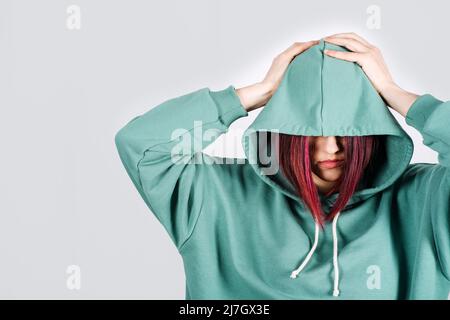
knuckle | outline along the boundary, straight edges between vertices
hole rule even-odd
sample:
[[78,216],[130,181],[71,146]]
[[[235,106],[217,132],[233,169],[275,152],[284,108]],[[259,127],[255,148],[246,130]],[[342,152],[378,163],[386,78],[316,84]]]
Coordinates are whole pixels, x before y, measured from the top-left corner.
[[361,55],[361,61],[364,62],[368,61],[371,55],[370,53],[365,53]]
[[379,53],[379,49],[377,47],[371,46],[369,50],[369,52],[373,55],[375,55]]

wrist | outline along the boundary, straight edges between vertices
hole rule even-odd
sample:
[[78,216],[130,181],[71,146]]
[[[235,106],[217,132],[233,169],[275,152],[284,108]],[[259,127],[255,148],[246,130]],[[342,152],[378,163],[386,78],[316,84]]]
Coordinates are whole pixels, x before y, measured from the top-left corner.
[[271,85],[267,83],[263,82],[260,82],[244,87],[236,89],[236,93],[239,97],[244,108],[248,111],[250,111],[258,108],[264,106],[271,97],[273,93],[273,90]]
[[382,97],[386,99],[387,97],[392,96],[393,93],[398,92],[401,90],[402,90],[396,83],[392,81],[389,81],[380,87],[379,93]]
[[388,105],[390,107],[405,117],[409,109],[413,103],[418,97],[418,95],[407,91],[400,87],[396,84],[392,82],[385,85],[380,92],[381,95]]

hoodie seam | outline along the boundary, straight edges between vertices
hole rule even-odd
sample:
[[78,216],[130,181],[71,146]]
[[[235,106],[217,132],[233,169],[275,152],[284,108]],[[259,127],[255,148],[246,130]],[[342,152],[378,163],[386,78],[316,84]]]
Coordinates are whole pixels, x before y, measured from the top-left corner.
[[[323,115],[324,103],[323,84],[323,73],[324,63],[325,57],[323,53],[323,47],[322,50],[322,54],[320,75],[321,83],[321,102],[320,121],[321,122],[320,129],[322,137],[323,135],[323,128],[324,124],[323,123]],[[325,44],[325,42],[323,45],[324,48]]]

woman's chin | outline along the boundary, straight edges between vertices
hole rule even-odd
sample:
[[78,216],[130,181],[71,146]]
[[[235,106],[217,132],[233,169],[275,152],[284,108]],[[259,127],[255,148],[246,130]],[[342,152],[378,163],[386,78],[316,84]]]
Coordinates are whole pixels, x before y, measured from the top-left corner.
[[340,177],[342,173],[341,170],[328,169],[328,170],[321,171],[318,175],[321,179],[326,181],[329,182],[333,182],[337,181]]

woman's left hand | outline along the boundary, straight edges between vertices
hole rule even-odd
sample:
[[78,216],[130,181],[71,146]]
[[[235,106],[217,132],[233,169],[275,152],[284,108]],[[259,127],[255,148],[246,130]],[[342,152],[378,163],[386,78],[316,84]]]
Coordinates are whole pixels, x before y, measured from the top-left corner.
[[344,60],[358,63],[361,67],[377,91],[393,109],[405,116],[413,102],[417,99],[418,95],[406,91],[397,86],[391,75],[379,49],[360,36],[354,33],[341,33],[328,36],[323,38],[324,41],[345,47],[351,52],[336,51],[332,50],[324,50],[324,53],[332,57]]
[[324,53],[332,57],[354,62],[358,63],[364,71],[377,91],[381,94],[384,88],[394,83],[393,79],[379,49],[360,36],[354,33],[340,33],[322,38],[327,42],[346,47],[348,49],[352,52],[348,52],[329,50],[325,50]]

